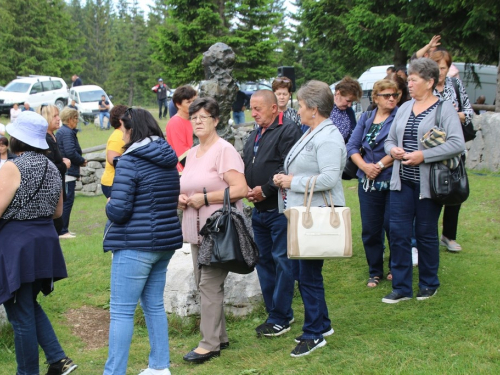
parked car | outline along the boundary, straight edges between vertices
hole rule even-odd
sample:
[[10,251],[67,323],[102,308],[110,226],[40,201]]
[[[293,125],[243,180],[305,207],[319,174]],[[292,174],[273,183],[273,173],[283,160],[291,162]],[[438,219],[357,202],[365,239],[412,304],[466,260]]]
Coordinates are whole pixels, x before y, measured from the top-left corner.
[[240,90],[244,92],[250,100],[250,98],[254,92],[260,90],[271,90],[272,92],[272,87],[269,85],[265,83],[259,82],[247,82],[239,84]]
[[98,103],[101,99],[103,94],[110,103],[110,111],[113,107],[113,105],[110,99],[111,99],[101,87],[96,85],[83,85],[79,86],[70,88],[69,96],[69,100],[75,100],[78,109],[84,120],[89,122],[93,122],[95,117],[99,115]]
[[68,88],[65,82],[62,78],[38,75],[31,75],[28,77],[19,77],[10,82],[0,93],[0,114],[4,113],[9,114],[14,103],[21,105],[27,101],[30,105],[34,109],[43,104],[50,104],[55,105],[61,110],[67,104],[68,96]]

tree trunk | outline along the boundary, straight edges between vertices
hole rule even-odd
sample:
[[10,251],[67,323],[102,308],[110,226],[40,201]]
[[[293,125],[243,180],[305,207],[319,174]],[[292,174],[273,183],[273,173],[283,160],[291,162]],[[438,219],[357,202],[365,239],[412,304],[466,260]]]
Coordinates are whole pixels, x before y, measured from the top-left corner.
[[408,59],[408,55],[407,51],[402,50],[398,41],[396,41],[394,48],[394,60],[393,62],[395,67],[406,66]]
[[497,85],[496,104],[495,112],[500,112],[500,51],[499,53],[499,61],[497,77]]

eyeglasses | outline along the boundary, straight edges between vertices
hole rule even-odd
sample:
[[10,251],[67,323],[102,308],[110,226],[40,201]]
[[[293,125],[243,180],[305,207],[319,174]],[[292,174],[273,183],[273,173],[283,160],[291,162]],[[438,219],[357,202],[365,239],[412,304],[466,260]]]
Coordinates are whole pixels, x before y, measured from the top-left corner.
[[194,117],[190,117],[190,121],[193,123],[196,123],[198,120],[204,123],[209,119],[207,118],[213,118],[213,116],[208,116],[201,115]]
[[377,94],[377,96],[382,97],[387,100],[392,96],[394,99],[398,99],[398,98],[400,95],[400,93],[393,93],[391,94]]
[[274,80],[274,81],[279,83],[281,82],[286,83],[290,83],[291,81],[291,80],[287,78],[283,78],[279,77]]

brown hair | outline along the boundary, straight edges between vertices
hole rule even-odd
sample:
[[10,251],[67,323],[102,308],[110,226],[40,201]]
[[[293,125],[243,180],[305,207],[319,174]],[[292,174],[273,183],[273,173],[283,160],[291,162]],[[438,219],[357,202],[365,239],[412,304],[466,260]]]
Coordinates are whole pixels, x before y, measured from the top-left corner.
[[398,91],[398,88],[395,82],[387,79],[376,81],[373,87],[372,94],[372,101],[375,102],[375,100],[380,92],[385,90],[388,89],[393,89],[395,93],[396,92]]
[[363,92],[361,87],[357,80],[354,79],[349,76],[345,76],[335,87],[335,91],[340,93],[340,95],[345,96],[349,95],[354,97],[354,101],[358,101],[362,96]]
[[120,128],[121,125],[120,120],[123,115],[124,115],[128,108],[127,106],[123,105],[116,105],[111,109],[110,114],[110,123],[113,128],[116,129]]
[[275,93],[278,89],[283,88],[287,89],[290,94],[292,91],[292,80],[284,76],[275,79],[272,84],[272,91]]
[[432,52],[429,56],[430,60],[431,59],[437,63],[442,60],[444,59],[445,63],[447,64],[448,68],[452,65],[452,58],[449,52],[445,50],[439,50]]

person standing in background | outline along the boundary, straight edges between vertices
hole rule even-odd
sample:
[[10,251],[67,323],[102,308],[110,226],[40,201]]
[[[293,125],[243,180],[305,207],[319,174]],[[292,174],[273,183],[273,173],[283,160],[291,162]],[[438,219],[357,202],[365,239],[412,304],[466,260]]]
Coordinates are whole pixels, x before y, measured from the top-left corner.
[[236,98],[232,105],[233,116],[234,124],[237,125],[242,124],[240,123],[245,123],[245,113],[246,107],[249,103],[249,100],[247,96],[244,92],[240,90],[239,86],[236,86],[237,90]]
[[162,107],[164,107],[163,110],[163,118],[167,118],[168,109],[168,105],[167,94],[170,89],[167,85],[163,83],[163,79],[159,77],[158,82],[158,84],[152,87],[152,91],[154,91],[157,95],[157,101],[159,109],[159,119],[162,119]]
[[83,84],[83,83],[79,76],[75,74],[72,77],[72,87],[82,86]]
[[[99,112],[100,128],[102,130],[104,130],[103,121],[104,117],[107,117],[109,121],[110,117],[109,111],[110,105],[110,104],[105,95],[101,95],[101,99],[98,103]],[[108,124],[106,128],[106,130],[110,130],[110,125],[108,121]]]

